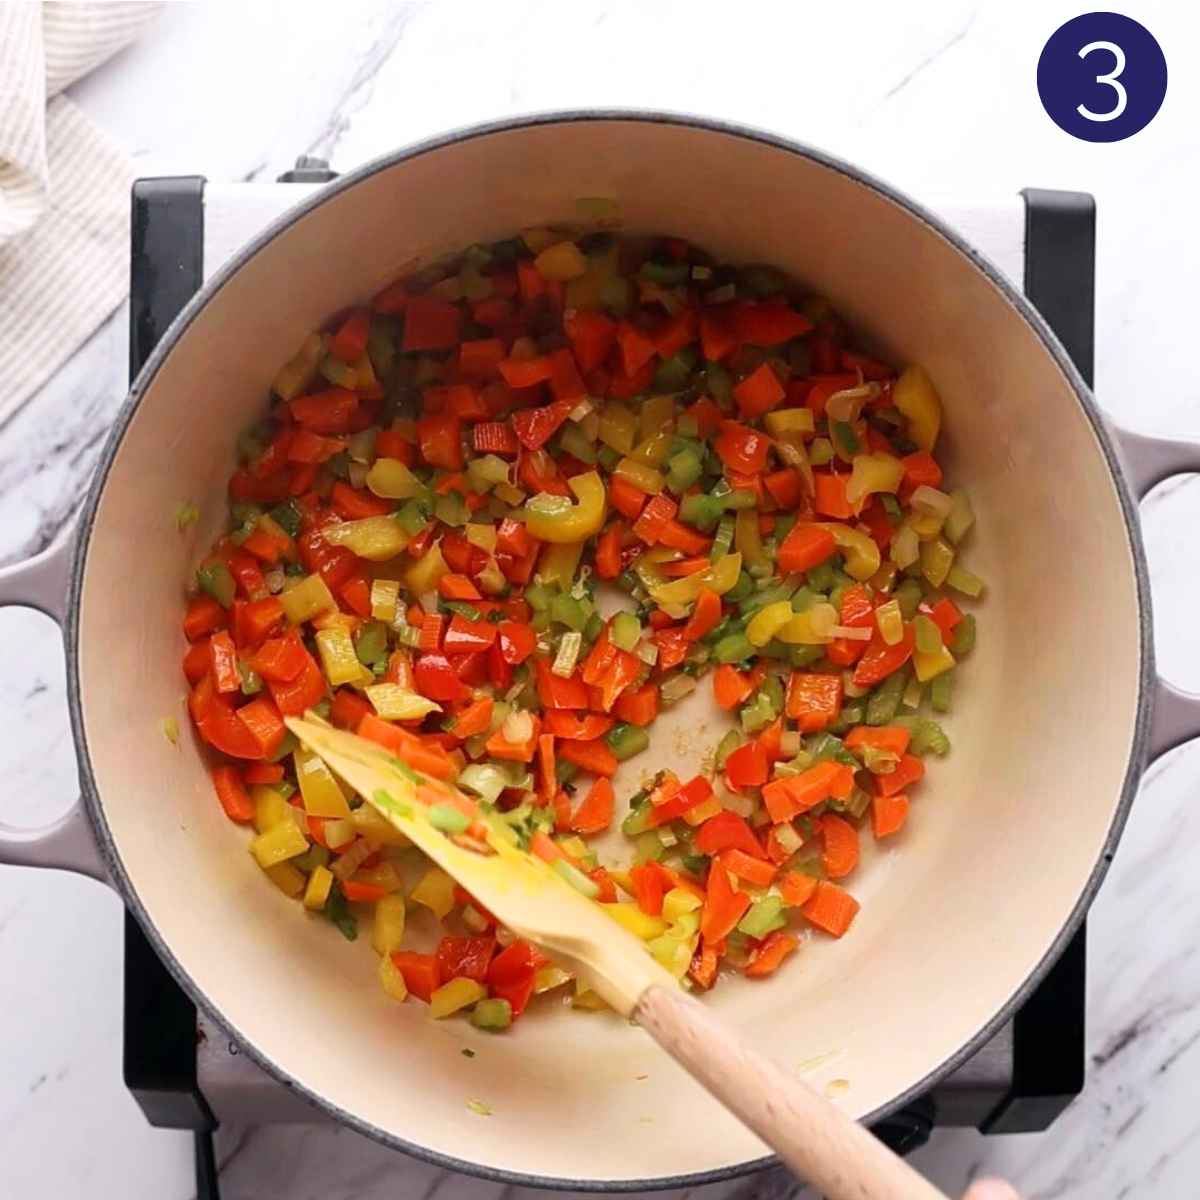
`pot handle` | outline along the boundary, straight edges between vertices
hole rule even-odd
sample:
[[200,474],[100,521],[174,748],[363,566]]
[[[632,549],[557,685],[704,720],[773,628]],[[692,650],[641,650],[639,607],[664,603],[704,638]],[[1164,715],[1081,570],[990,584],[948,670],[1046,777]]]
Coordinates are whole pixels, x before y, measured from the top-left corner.
[[[18,829],[0,822],[0,863],[72,870],[104,882],[108,877],[92,828],[80,798],[76,799],[70,809],[53,823],[34,829]],[[66,619],[73,541],[69,531],[44,551],[25,561],[0,569],[0,607],[23,606],[42,611],[62,627]]]
[[[1173,475],[1200,472],[1200,442],[1152,437],[1113,427],[1123,460],[1126,479],[1139,502],[1155,486]],[[1148,751],[1148,760],[1152,761],[1184,742],[1200,735],[1200,695],[1183,691],[1158,676],[1155,685]]]

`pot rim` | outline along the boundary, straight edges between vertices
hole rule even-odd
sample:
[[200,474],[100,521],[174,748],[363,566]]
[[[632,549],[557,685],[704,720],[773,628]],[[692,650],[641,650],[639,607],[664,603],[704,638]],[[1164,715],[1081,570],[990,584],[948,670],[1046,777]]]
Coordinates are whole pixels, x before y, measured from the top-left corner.
[[539,1188],[591,1192],[625,1192],[685,1188],[733,1179],[779,1165],[773,1155],[718,1168],[677,1175],[615,1180],[575,1179],[515,1172],[465,1160],[411,1142],[340,1107],[302,1083],[248,1040],[212,1005],[205,992],[161,938],[121,858],[105,816],[88,754],[79,675],[79,614],[88,545],[108,476],[132,417],[160,367],[206,304],[250,258],[302,217],[368,178],[425,154],[478,138],[544,125],[613,121],[681,126],[748,140],[803,158],[839,174],[896,205],[956,249],[985,276],[1031,329],[1070,385],[1095,434],[1117,492],[1133,564],[1139,616],[1140,667],[1134,736],[1121,792],[1102,851],[1066,922],[1035,968],[986,1023],[962,1047],[927,1072],[918,1082],[862,1119],[867,1126],[901,1108],[968,1060],[1010,1020],[1060,956],[1080,925],[1109,867],[1139,784],[1148,740],[1155,677],[1149,583],[1136,502],[1125,480],[1115,445],[1093,396],[1053,331],[1032,305],[995,266],[941,220],[898,189],[835,156],[778,134],[705,116],[663,110],[602,108],[539,112],[462,127],[387,153],[337,178],[275,219],[208,279],[171,324],[136,377],[108,435],[79,520],[73,554],[65,635],[69,707],[84,802],[109,874],[161,960],[197,1006],[270,1075],[357,1132],[428,1163],[470,1176]]

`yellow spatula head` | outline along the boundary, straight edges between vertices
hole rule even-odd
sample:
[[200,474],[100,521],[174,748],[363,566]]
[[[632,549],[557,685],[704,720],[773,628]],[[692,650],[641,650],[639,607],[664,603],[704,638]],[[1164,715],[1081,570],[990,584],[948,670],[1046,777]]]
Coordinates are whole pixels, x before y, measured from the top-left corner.
[[613,1008],[628,1017],[645,991],[654,984],[676,988],[677,980],[648,953],[642,943],[542,861],[515,844],[489,823],[488,844],[495,853],[483,854],[457,844],[428,821],[429,801],[458,794],[449,785],[420,775],[373,742],[310,719],[287,718],[287,727],[340,777],[515,934],[539,946],[565,967],[575,972]]

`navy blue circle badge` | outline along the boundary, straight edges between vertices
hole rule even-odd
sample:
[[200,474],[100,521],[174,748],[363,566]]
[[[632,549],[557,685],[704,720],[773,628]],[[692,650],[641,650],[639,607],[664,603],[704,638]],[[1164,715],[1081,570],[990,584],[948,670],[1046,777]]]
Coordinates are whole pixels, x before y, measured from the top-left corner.
[[1092,12],[1073,18],[1057,29],[1045,44],[1037,66],[1037,87],[1044,109],[1059,127],[1076,138],[1094,142],[1116,142],[1134,135],[1151,121],[1163,103],[1167,86],[1167,65],[1162,49],[1151,33],[1139,22],[1116,12]]

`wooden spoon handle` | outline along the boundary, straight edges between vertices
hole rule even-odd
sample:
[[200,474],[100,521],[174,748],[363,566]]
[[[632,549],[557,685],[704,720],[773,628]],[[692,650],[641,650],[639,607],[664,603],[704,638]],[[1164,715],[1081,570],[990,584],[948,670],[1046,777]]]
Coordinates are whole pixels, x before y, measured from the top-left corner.
[[860,1125],[811,1088],[747,1046],[736,1033],[685,992],[654,986],[644,992],[632,1016],[689,1073],[778,1153],[791,1169],[830,1200],[947,1200],[943,1194]]

